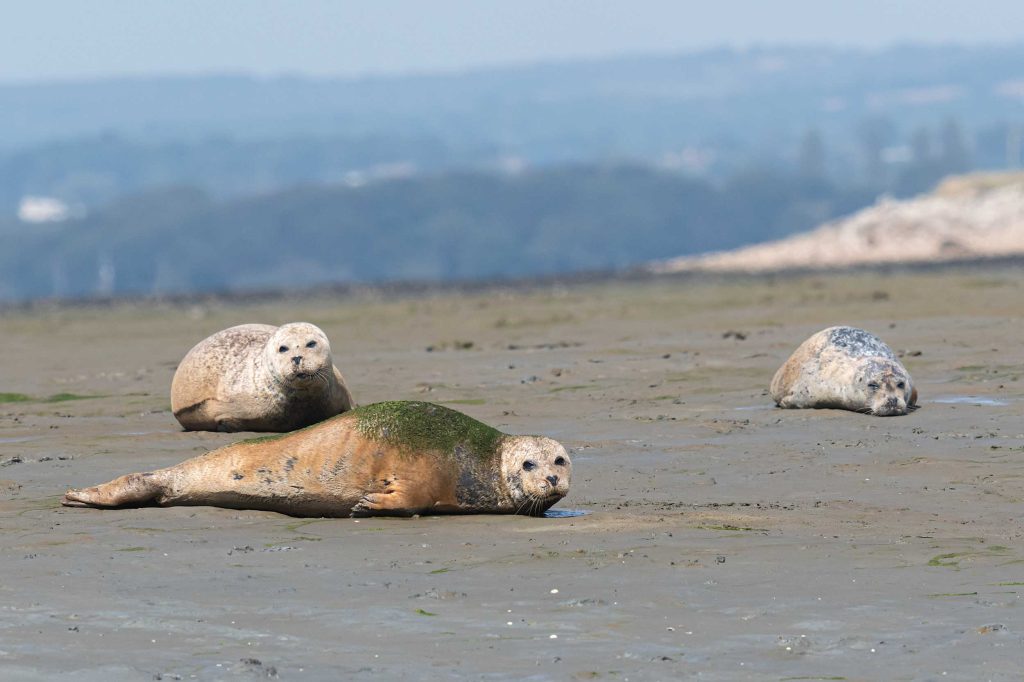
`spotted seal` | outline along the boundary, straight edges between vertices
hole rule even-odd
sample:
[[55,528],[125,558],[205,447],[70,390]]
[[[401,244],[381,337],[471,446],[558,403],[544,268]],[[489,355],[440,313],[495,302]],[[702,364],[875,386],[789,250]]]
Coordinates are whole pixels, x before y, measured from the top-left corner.
[[834,408],[851,410],[879,416],[904,415],[916,406],[917,392],[907,371],[891,349],[875,335],[861,329],[847,326],[837,326],[822,330],[804,341],[774,375],[770,388],[771,396],[778,406],[785,408]]
[[277,327],[260,324],[244,324],[220,331],[200,342],[187,353],[174,374],[171,390],[172,413],[186,430],[286,432],[312,424],[351,409],[355,404],[339,370],[333,365],[329,341],[322,330],[310,323],[296,322]]
[[483,513],[540,515],[568,493],[572,462],[562,445],[548,437],[507,435],[464,414],[439,405],[415,401],[395,401],[364,406],[299,431],[238,442],[164,469],[127,475],[95,487],[68,490],[61,502],[67,506],[111,507],[153,505],[202,505],[275,511],[291,515],[324,517],[453,513]]

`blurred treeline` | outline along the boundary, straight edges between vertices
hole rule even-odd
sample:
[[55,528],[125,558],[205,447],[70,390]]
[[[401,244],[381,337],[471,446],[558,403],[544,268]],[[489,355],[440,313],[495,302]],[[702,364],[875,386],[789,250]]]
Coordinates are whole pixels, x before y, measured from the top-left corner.
[[[462,74],[345,80],[227,77],[132,79],[80,83],[0,86],[0,299],[130,293],[150,294],[304,286],[329,282],[504,277],[626,267],[646,260],[725,248],[790,234],[867,205],[881,195],[907,196],[926,191],[947,174],[1020,165],[1024,123],[1024,46],[974,47],[901,47],[871,52],[817,48],[761,49],[530,66]],[[32,196],[50,198],[66,208],[57,222],[33,222],[23,207]]]

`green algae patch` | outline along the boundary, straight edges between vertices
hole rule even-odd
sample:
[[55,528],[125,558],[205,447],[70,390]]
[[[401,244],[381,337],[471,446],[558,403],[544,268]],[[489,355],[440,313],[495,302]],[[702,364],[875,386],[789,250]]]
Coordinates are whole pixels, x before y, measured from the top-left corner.
[[939,567],[948,567],[959,568],[959,560],[961,557],[970,555],[970,552],[961,552],[959,553],[950,553],[938,555],[930,559],[927,564],[928,566]]
[[769,529],[749,527],[743,527],[730,524],[720,524],[718,525],[708,525],[694,526],[698,529],[724,531],[730,531],[735,532],[739,531],[744,532],[754,532],[767,533]]
[[104,396],[90,395],[82,395],[70,393],[58,393],[45,398],[35,398],[26,394],[10,392],[4,392],[0,394],[0,403],[25,403],[30,402],[55,403],[96,398]]
[[[359,407],[326,420],[291,432],[265,435],[239,441],[239,445],[251,445],[279,440],[300,432],[320,427],[334,420],[354,419],[356,428],[364,437],[386,443],[408,453],[427,451],[453,453],[458,446],[464,448],[480,459],[488,459],[495,453],[498,445],[505,434],[460,412],[437,404],[419,401],[387,401]],[[476,405],[474,400],[452,401]]]
[[415,612],[419,615],[433,617],[439,615],[436,613],[430,612],[425,610],[421,608],[417,608]]
[[1005,556],[1011,551],[1008,547],[997,545],[993,545],[982,550],[974,551],[968,551],[940,554],[930,559],[927,563],[927,566],[951,568],[955,570],[961,570],[960,562],[966,559],[970,560],[983,557],[998,557]]
[[561,386],[550,389],[548,393],[556,393],[566,391],[570,391],[581,390],[590,388],[594,388],[594,386],[588,385],[568,385],[564,386]]
[[297,532],[304,527],[316,523],[321,523],[325,519],[315,518],[309,519],[302,519],[286,523],[284,526],[285,529],[292,532]]
[[88,399],[97,398],[103,396],[87,395],[81,395],[69,393],[59,393],[50,396],[42,401],[46,403],[54,403]]
[[356,418],[358,431],[365,437],[386,443],[408,453],[430,451],[453,453],[460,447],[467,449],[474,456],[481,459],[491,458],[505,434],[462,413],[440,405],[418,401],[388,401],[360,407],[350,413]]

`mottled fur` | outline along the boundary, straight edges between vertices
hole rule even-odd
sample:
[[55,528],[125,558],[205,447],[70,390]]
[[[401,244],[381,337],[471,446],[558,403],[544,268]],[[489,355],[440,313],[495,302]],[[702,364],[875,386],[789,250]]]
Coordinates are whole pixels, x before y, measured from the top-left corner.
[[841,326],[822,330],[803,342],[777,372],[771,383],[770,392],[777,405],[784,408],[836,408],[868,413],[879,416],[904,415],[916,405],[917,394],[909,374],[889,347],[877,337],[861,329]]
[[312,424],[351,409],[355,404],[339,370],[332,363],[330,345],[326,335],[316,326],[306,323],[291,323],[280,327],[258,324],[239,325],[214,334],[193,347],[178,366],[172,382],[172,412],[186,430],[286,432]]
[[[445,451],[430,447],[410,448],[367,435],[359,425],[359,410],[280,437],[259,438],[232,444],[165,469],[127,475],[98,486],[66,492],[62,503],[68,506],[208,505],[232,508],[269,510],[297,516],[410,515],[420,513],[499,513],[540,514],[568,493],[572,464],[563,447],[549,437],[500,435],[489,453],[472,452],[460,443]],[[427,403],[407,403],[408,409],[419,414],[431,409],[446,413],[455,411]],[[461,415],[467,423],[476,421]]]

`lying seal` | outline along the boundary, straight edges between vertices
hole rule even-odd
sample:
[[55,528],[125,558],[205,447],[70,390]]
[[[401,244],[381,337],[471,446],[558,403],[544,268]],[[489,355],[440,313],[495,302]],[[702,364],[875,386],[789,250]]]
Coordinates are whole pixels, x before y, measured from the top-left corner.
[[571,475],[570,457],[559,443],[546,437],[507,435],[452,409],[429,403],[399,401],[367,405],[297,432],[237,442],[165,469],[127,475],[95,487],[68,490],[61,502],[67,506],[213,505],[227,508],[269,510],[296,516],[353,516],[452,513],[489,513],[539,515],[567,494]]
[[310,425],[351,409],[355,404],[340,372],[332,363],[330,346],[325,333],[313,324],[298,322],[276,327],[259,324],[240,325],[215,333],[192,348],[179,365],[172,380],[171,397],[173,414],[186,430],[234,431],[289,431]]
[[881,416],[904,415],[916,405],[917,394],[909,374],[889,347],[877,337],[863,330],[846,326],[826,328],[813,335],[800,345],[776,373],[771,383],[770,394],[778,406],[785,408],[834,408],[851,410]]

